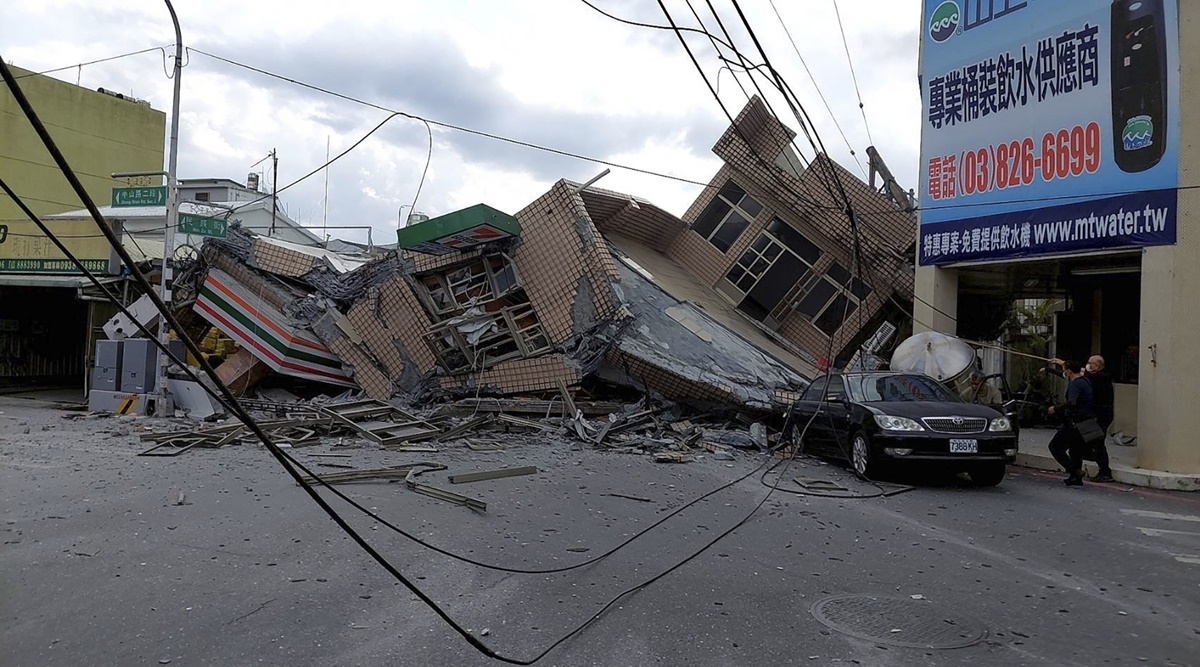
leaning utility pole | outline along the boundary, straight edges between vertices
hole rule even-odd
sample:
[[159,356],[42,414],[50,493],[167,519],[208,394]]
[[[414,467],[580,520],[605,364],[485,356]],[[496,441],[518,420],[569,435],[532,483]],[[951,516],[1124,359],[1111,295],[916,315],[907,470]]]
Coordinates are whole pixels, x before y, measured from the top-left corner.
[[[169,308],[172,300],[171,292],[173,271],[171,265],[175,250],[175,229],[178,222],[179,196],[177,181],[178,140],[180,116],[181,77],[183,50],[181,30],[177,15],[170,0],[164,0],[172,19],[175,32],[175,55],[173,71],[173,95],[167,170],[167,200],[163,254],[160,278],[160,297]],[[169,358],[160,352],[157,385],[156,416],[162,417],[169,416],[170,397],[167,385]],[[167,318],[165,313],[159,315],[158,336],[164,350],[169,343],[170,332]]]

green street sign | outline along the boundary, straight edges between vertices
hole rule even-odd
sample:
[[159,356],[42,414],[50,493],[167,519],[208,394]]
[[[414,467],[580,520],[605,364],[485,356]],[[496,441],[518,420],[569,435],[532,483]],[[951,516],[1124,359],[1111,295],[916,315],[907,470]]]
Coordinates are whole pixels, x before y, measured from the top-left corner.
[[177,231],[181,233],[219,238],[225,238],[227,234],[228,224],[226,220],[219,218],[207,217],[183,213],[179,213]]
[[112,189],[111,202],[112,207],[128,207],[161,206],[166,205],[167,191],[166,186],[153,186],[149,187],[129,187]]

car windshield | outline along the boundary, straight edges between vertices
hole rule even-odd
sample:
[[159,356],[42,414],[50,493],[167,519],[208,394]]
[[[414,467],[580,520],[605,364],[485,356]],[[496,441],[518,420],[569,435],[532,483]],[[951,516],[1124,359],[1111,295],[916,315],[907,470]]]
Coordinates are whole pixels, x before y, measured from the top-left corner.
[[845,376],[845,385],[853,399],[858,402],[906,402],[929,401],[960,402],[960,399],[947,389],[944,385],[929,377],[918,375],[880,375]]

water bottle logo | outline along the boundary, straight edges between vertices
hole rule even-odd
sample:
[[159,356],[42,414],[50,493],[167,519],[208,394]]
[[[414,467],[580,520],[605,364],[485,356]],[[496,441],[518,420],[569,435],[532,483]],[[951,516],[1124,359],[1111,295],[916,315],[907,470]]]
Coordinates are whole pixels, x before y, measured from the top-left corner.
[[1154,133],[1154,123],[1149,115],[1138,115],[1128,120],[1122,133],[1122,143],[1125,151],[1135,151],[1147,148],[1153,145]]

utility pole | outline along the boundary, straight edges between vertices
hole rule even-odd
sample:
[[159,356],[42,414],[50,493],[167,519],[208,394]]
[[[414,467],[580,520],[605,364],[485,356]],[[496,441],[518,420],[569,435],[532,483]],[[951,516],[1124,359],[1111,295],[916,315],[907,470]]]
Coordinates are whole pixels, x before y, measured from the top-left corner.
[[268,236],[273,237],[275,233],[278,203],[277,196],[278,166],[278,160],[276,151],[273,147],[271,154],[273,165],[272,188],[272,218]]
[[[171,264],[175,250],[175,229],[178,222],[179,196],[177,184],[178,141],[180,118],[181,77],[183,50],[181,30],[177,15],[170,0],[164,0],[170,14],[175,29],[175,55],[173,71],[173,95],[167,170],[167,200],[163,255],[160,282],[160,297],[169,308],[171,302],[173,272]],[[170,396],[167,385],[169,361],[168,356],[160,352],[157,386],[156,417],[169,417]],[[165,314],[160,314],[158,336],[165,349],[170,339],[169,325]]]

